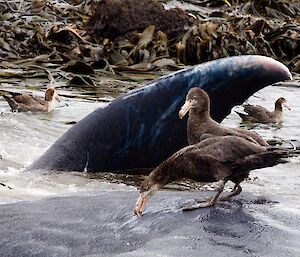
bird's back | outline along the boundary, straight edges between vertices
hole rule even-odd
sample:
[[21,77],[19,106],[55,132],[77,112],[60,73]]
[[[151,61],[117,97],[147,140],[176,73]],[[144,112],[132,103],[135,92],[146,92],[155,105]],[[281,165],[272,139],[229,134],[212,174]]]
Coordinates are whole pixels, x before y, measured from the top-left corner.
[[251,154],[265,152],[266,148],[262,146],[252,143],[245,139],[235,136],[217,136],[219,137],[210,138],[203,141],[198,144],[197,145],[200,150],[203,154],[207,154],[213,156],[222,162],[230,161],[242,158]]
[[192,169],[191,173],[194,177],[193,179],[205,182],[206,181],[216,181],[223,178],[227,178],[235,183],[239,183],[248,177],[249,172],[255,169],[259,169],[276,165],[280,163],[284,163],[287,161],[284,159],[287,155],[287,150],[282,150],[270,149],[250,142],[242,138],[231,136],[225,136],[223,137],[216,137],[207,139],[195,145],[199,149],[191,149],[185,153],[188,165],[186,164],[187,169]]
[[[232,171],[230,165],[236,161],[252,154],[261,153],[266,151],[266,148],[252,143],[235,136],[219,136],[206,139],[196,144],[185,147],[174,154],[167,160],[164,163],[164,169],[168,170],[172,170],[181,178],[188,178],[204,182],[213,182],[230,175]],[[165,172],[171,174],[174,172]]]
[[23,111],[25,112],[30,111],[34,112],[41,111],[47,111],[48,107],[48,102],[38,97],[25,93],[22,94],[18,93],[11,93],[11,96],[4,96],[5,99],[8,103],[13,111]]
[[269,111],[265,108],[261,106],[257,105],[253,105],[247,104],[249,105],[244,105],[244,111],[249,114],[248,115],[252,117],[254,123],[255,122],[268,123],[272,115],[270,111]]

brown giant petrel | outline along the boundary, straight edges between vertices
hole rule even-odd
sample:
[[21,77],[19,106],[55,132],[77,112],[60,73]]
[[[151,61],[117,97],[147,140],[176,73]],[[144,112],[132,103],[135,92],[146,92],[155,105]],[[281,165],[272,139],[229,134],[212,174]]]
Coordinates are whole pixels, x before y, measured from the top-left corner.
[[52,87],[47,89],[45,93],[45,97],[43,98],[27,93],[10,93],[10,97],[9,95],[3,95],[4,98],[8,103],[13,111],[24,112],[49,112],[53,109],[55,108],[55,100],[60,101],[57,92],[55,88]]
[[[213,206],[217,200],[227,200],[234,196],[239,194],[242,190],[240,184],[244,179],[248,177],[250,170],[267,167],[286,162],[283,158],[287,156],[286,151],[262,146],[236,136],[218,136],[202,140],[200,143],[188,146],[178,151],[154,169],[146,179],[142,182],[139,196],[134,209],[134,214],[139,215],[144,211],[147,200],[157,192],[161,188],[170,182],[185,178],[201,182],[219,182],[219,187],[215,196],[206,201],[200,202],[183,210],[192,210],[197,208]],[[231,193],[223,197],[218,197],[222,192],[227,181],[232,181],[235,185]]]
[[275,101],[275,107],[273,111],[269,111],[265,108],[261,106],[257,105],[252,105],[248,104],[243,106],[244,110],[247,114],[241,113],[236,111],[236,113],[243,119],[241,120],[250,122],[259,123],[281,123],[283,120],[283,106],[290,110],[290,108],[287,104],[287,101],[282,97],[281,97]]
[[210,113],[210,99],[207,93],[203,90],[197,87],[195,87],[190,89],[186,97],[186,101],[179,112],[179,117],[182,118],[188,113],[189,113],[187,124],[187,138],[190,145],[200,142],[204,138],[211,136],[222,136],[231,135],[240,137],[257,143],[263,146],[268,146],[269,144],[256,133],[251,131],[244,130],[240,128],[232,128],[226,127],[220,124],[211,118]]

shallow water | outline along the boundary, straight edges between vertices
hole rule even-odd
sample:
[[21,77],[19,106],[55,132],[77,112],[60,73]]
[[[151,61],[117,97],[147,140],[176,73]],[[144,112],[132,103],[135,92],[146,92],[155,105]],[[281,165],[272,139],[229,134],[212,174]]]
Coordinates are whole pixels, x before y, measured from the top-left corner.
[[[239,197],[229,203],[190,214],[178,213],[178,206],[192,198],[208,193],[197,193],[197,190],[214,190],[214,185],[206,185],[185,181],[168,186],[167,192],[159,192],[150,202],[145,216],[140,219],[133,218],[132,208],[138,194],[136,189],[143,177],[111,174],[92,174],[73,172],[52,173],[23,172],[24,168],[36,159],[58,138],[77,121],[97,108],[103,106],[121,92],[110,94],[101,88],[101,100],[97,101],[97,97],[83,89],[60,89],[61,101],[53,112],[44,114],[22,113],[12,113],[4,99],[0,97],[0,197],[1,209],[0,222],[3,233],[0,249],[7,256],[32,256],[38,253],[42,256],[97,256],[108,253],[112,256],[187,256],[199,256],[199,246],[203,252],[217,256],[296,256],[300,251],[298,244],[300,237],[299,229],[300,205],[300,176],[299,169],[300,159],[295,157],[289,159],[289,163],[251,172],[250,179],[242,183],[243,191]],[[300,101],[300,91],[297,87],[270,86],[258,92],[248,100],[249,103],[262,105],[272,110],[276,98],[284,96],[293,110],[284,110],[284,122],[280,125],[241,125],[239,116],[233,111],[242,109],[236,106],[231,114],[222,123],[232,127],[245,127],[261,134],[264,138],[300,142]],[[87,242],[81,246],[74,248],[74,241]],[[14,91],[13,85],[5,84],[5,89]],[[24,87],[18,87],[17,91],[25,91]],[[174,190],[189,191],[195,192],[174,192]],[[226,220],[225,228],[220,222]],[[277,246],[284,241],[284,247]],[[265,243],[270,246],[266,252]],[[40,89],[34,93],[42,94]],[[233,185],[227,185],[227,191]]]
[[[76,99],[61,97],[62,101],[60,102],[55,110],[49,113],[12,113],[6,102],[1,97],[0,106],[0,135],[1,139],[0,144],[0,182],[4,184],[0,189],[0,203],[13,202],[11,201],[34,199],[54,195],[75,192],[83,190],[97,190],[98,187],[102,190],[112,190],[117,187],[123,188],[117,184],[111,184],[97,180],[88,178],[87,174],[77,173],[39,173],[23,172],[24,168],[36,159],[59,137],[76,122],[97,108],[108,104],[104,102],[87,101],[85,98],[80,100]],[[74,89],[70,92],[74,93]]]
[[[108,103],[89,100],[83,98],[69,98],[70,95],[82,95],[82,91],[74,89],[65,89],[60,91],[62,100],[56,109],[50,113],[35,114],[31,113],[12,113],[3,98],[0,98],[0,138],[0,153],[1,157],[0,164],[0,180],[3,184],[0,188],[0,203],[6,203],[21,200],[28,200],[57,195],[63,195],[80,191],[111,190],[119,189],[124,190],[136,190],[134,186],[139,184],[140,178],[134,178],[126,176],[119,176],[106,174],[94,175],[73,172],[69,173],[39,173],[23,172],[24,167],[30,164],[36,159],[75,122],[79,121],[83,117],[97,108],[103,106]],[[292,110],[284,110],[284,122],[280,125],[249,125],[241,124],[239,116],[233,111],[242,109],[236,106],[230,115],[222,123],[232,127],[242,126],[257,132],[267,139],[294,140],[300,141],[300,118],[298,114],[300,109],[300,90],[296,88],[277,86],[271,86],[258,92],[248,100],[249,103],[262,105],[272,110],[276,98],[283,96],[287,99]],[[258,195],[270,191],[283,196],[287,199],[286,208],[294,212],[299,212],[300,205],[299,201],[300,195],[299,180],[300,176],[299,169],[299,158],[291,158],[288,164],[252,172],[250,180],[245,182],[243,186],[244,190]],[[211,189],[211,187],[197,184],[187,181],[170,187],[174,189],[185,190],[200,189]]]

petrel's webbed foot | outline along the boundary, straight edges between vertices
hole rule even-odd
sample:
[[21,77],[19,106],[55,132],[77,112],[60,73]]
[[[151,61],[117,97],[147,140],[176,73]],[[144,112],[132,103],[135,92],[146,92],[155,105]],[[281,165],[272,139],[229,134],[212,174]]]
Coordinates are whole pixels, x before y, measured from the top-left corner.
[[222,192],[227,181],[228,180],[223,179],[219,181],[219,187],[216,195],[208,200],[206,201],[200,202],[194,205],[188,206],[183,208],[182,210],[185,211],[189,211],[194,210],[200,208],[204,208],[213,206],[217,200],[219,196]]
[[211,199],[211,201],[206,201],[189,206],[184,207],[184,208],[181,210],[185,212],[187,211],[191,211],[196,209],[210,207],[214,205],[214,203]]

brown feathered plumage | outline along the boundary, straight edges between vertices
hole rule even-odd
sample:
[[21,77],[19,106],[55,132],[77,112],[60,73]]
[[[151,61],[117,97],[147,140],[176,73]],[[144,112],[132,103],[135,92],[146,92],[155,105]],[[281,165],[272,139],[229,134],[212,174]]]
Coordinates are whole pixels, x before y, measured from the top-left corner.
[[10,96],[6,95],[3,95],[4,98],[8,103],[13,111],[24,112],[48,112],[52,110],[55,106],[55,100],[59,100],[56,89],[52,88],[48,88],[45,93],[45,98],[38,97],[28,93],[10,93]]
[[275,101],[275,107],[273,111],[269,111],[265,108],[261,106],[257,105],[252,105],[248,104],[243,106],[244,110],[247,114],[236,112],[242,119],[244,121],[252,122],[257,123],[278,123],[282,122],[283,118],[282,112],[283,106],[290,110],[290,108],[287,104],[286,100],[282,97],[281,97]]
[[189,144],[194,144],[200,142],[204,137],[209,135],[216,136],[224,136],[229,135],[238,136],[245,139],[252,141],[264,146],[268,146],[268,143],[260,137],[257,133],[245,130],[238,128],[229,128],[222,125],[217,122],[210,117],[210,99],[207,93],[203,90],[199,88],[195,87],[190,89],[186,97],[186,100],[179,113],[179,117],[183,118],[187,112],[189,115],[187,125],[187,138]]
[[153,170],[150,174],[142,183],[140,190],[140,194],[135,207],[134,212],[137,216],[142,213],[145,207],[146,201],[165,185],[173,181],[185,178],[191,179],[202,182],[214,182],[219,181],[220,187],[216,195],[207,202],[203,202],[188,208],[189,209],[212,206],[216,202],[224,187],[225,183],[229,180],[236,184],[232,193],[218,200],[227,200],[231,197],[240,193],[242,190],[239,184],[248,176],[250,170],[267,167],[286,162],[283,158],[287,156],[285,151],[274,150],[273,148],[267,148],[250,142],[242,138],[234,136],[220,136],[206,139],[197,144],[188,146],[175,153]]

